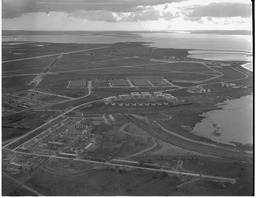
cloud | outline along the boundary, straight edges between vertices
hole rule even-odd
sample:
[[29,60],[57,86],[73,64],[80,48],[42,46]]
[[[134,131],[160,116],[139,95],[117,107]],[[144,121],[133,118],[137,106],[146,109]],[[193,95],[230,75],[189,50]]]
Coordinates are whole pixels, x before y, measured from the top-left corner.
[[184,1],[185,0],[109,0],[106,2],[102,0],[71,0],[73,1],[67,0],[3,0],[2,7],[3,18],[16,18],[28,13],[39,12],[63,12],[70,13],[78,11],[98,11],[121,12],[133,12],[142,10],[142,6],[152,6],[162,4],[175,2]]
[[175,18],[175,16],[170,12],[166,12],[162,13],[162,15],[163,19],[168,20]]
[[157,20],[161,17],[160,12],[151,7],[142,10],[138,9],[137,11],[133,12],[121,12],[101,11],[98,10],[94,11],[86,11],[82,10],[78,11],[75,11],[69,14],[68,15],[68,16],[76,18],[85,19],[89,21],[96,21],[115,22],[133,22],[144,21]]
[[128,14],[122,13],[116,13],[118,19],[120,19],[117,21],[124,21],[131,22],[136,21],[134,22],[143,21],[152,21],[157,20],[161,17],[160,12],[156,10],[152,7],[148,7],[141,10],[138,10],[134,12],[126,13]]
[[233,3],[211,3],[211,4],[199,6],[194,6],[190,8],[186,11],[188,11],[187,17],[219,17],[217,18],[226,17],[241,17],[245,18],[247,17],[251,17],[252,13],[252,6],[251,4]]
[[203,18],[201,17],[184,17],[184,20],[187,21],[199,21]]
[[92,11],[78,10],[80,11],[75,11],[69,14],[68,16],[76,18],[85,19],[89,21],[98,21],[113,22],[117,22],[117,21],[113,13],[109,11],[103,11],[95,10],[97,11]]

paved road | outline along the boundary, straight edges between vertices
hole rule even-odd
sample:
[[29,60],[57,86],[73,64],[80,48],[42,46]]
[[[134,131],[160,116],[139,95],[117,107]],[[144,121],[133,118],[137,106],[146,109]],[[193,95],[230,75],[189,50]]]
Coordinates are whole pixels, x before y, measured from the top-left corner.
[[[157,125],[153,122],[151,123],[147,123],[143,121],[138,119],[131,115],[127,115],[126,117],[135,124],[146,131],[154,137],[161,140],[171,144],[179,147],[185,149],[198,152],[201,153],[230,159],[235,160],[242,161],[246,161],[244,155],[243,155],[239,152],[225,149],[221,147],[215,146],[211,146],[199,143],[194,141],[190,141],[190,139],[181,138],[181,137],[172,134],[167,131],[162,129]],[[251,158],[252,158],[252,155],[246,155]]]
[[134,157],[140,155],[149,151],[155,148],[157,145],[156,139],[153,137],[151,138],[153,142],[153,145],[147,148],[136,153],[132,154],[126,157],[129,158]]
[[35,84],[35,85],[32,90],[36,90],[35,89],[45,77],[54,65],[61,59],[62,55],[60,55],[54,59],[48,66],[44,68],[42,72],[35,77],[29,84],[30,85]]
[[[203,141],[198,141],[184,137],[185,136],[180,135],[177,133],[171,131],[167,129],[160,124],[155,122],[156,121],[152,121],[154,122],[164,131],[174,136],[178,137],[187,141],[188,141],[204,145],[213,147],[213,150],[216,146],[217,148],[217,145],[213,143],[211,144],[212,143],[201,142]],[[238,151],[234,148],[235,149],[230,149],[222,147],[223,149],[232,151],[236,152]]]
[[82,52],[87,51],[95,50],[100,49],[108,48],[110,46],[105,46],[101,47],[94,48],[79,50],[66,52],[56,53],[54,54],[44,55],[32,57],[23,58],[19,59],[10,60],[2,61],[2,63],[15,62],[19,61],[28,60],[40,58],[42,58],[54,56],[69,54]]
[[50,95],[57,96],[62,98],[71,99],[75,99],[72,97],[66,96],[53,93],[44,92],[37,90],[32,90],[30,91],[41,93],[46,95]]
[[[219,181],[223,181],[232,183],[236,183],[236,179],[223,177],[209,175],[203,174],[191,173],[187,172],[170,170],[166,169],[161,169],[151,168],[139,166],[125,164],[121,164],[115,163],[97,161],[91,160],[81,159],[76,158],[71,160],[80,161],[82,162],[98,164],[102,165],[113,166],[130,168],[137,169],[152,171],[164,173],[163,172],[170,174],[183,175],[197,177],[214,180]],[[66,159],[70,160],[70,158],[52,155],[51,156],[47,155],[40,154],[26,153],[18,151],[15,151],[15,153],[18,153],[28,155],[33,155],[47,157],[59,159]]]
[[[10,145],[16,142],[16,141],[20,141],[19,140],[28,136],[35,132],[35,131],[40,129],[45,126],[51,123],[52,122],[53,122],[61,117],[74,110],[85,105],[93,103],[97,101],[99,101],[102,99],[97,99],[99,100],[95,100],[85,103],[81,104],[70,109],[66,111],[58,116],[51,120],[50,120],[44,124],[40,126],[26,134],[18,138],[13,141],[10,142],[3,147],[3,148],[7,148]],[[85,95],[84,97],[86,97]]]
[[[67,102],[69,102],[77,100],[88,97],[89,96],[90,96],[92,88],[92,83],[90,80],[88,83],[88,93],[85,95],[80,97],[74,98],[69,99],[71,100],[67,100],[56,103],[57,104],[61,104]],[[100,101],[102,99],[98,100],[94,100],[96,101]],[[84,105],[86,104],[85,102]]]
[[23,183],[11,177],[4,172],[2,170],[3,175],[7,177],[12,180],[18,184],[22,187],[34,193],[39,196],[43,196],[43,194],[41,194],[29,187]]

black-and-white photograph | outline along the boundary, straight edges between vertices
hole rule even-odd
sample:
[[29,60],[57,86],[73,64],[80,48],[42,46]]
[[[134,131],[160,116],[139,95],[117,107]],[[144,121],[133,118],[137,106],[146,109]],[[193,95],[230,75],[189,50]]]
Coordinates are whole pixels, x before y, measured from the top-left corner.
[[2,163],[2,196],[254,196],[254,121],[253,32],[253,3],[249,0],[2,0],[2,83]]

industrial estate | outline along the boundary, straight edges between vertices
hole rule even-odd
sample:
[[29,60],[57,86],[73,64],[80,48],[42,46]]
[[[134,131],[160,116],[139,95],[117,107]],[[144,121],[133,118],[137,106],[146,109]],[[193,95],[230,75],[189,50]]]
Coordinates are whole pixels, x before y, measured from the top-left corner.
[[[60,196],[79,195],[113,195],[117,196],[130,195],[238,195],[251,195],[253,191],[253,145],[235,142],[223,143],[193,133],[193,127],[203,119],[203,113],[215,110],[220,102],[252,94],[253,90],[252,73],[241,66],[245,61],[213,61],[188,58],[188,49],[154,49],[142,43],[90,44],[71,44],[20,42],[3,42],[3,54],[2,77],[3,81],[2,112],[2,155],[3,195],[56,195]],[[217,127],[212,136],[221,136]]]

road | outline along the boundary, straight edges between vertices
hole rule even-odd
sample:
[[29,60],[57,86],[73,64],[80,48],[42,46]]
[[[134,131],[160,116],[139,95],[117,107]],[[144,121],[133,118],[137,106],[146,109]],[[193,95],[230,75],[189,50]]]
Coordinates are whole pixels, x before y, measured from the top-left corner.
[[129,158],[137,156],[147,152],[155,148],[155,146],[156,148],[158,144],[157,143],[155,138],[151,138],[153,142],[153,145],[145,149],[131,155],[127,156],[127,158]]
[[[198,141],[190,139],[178,134],[178,133],[173,132],[169,130],[168,130],[164,127],[158,123],[157,124],[154,120],[153,122],[154,122],[164,131],[174,136],[178,137],[187,141],[189,141],[200,144],[213,147],[217,147],[217,145],[213,143],[213,144],[208,143],[200,141]],[[235,149],[231,150],[233,149],[224,148],[223,146],[223,150],[224,149],[236,152],[237,150]]]
[[[166,65],[166,63],[147,63],[145,64],[126,65],[115,66],[107,67],[98,67],[94,68],[80,69],[71,70],[61,71],[56,71],[51,73],[58,74],[66,73],[79,72],[85,71],[98,70],[106,70],[110,69],[127,68],[134,68],[138,67],[138,68],[146,66],[155,65]],[[38,73],[35,73],[31,74],[16,74],[3,76],[4,78],[6,77],[10,77],[25,76],[34,75],[38,75]],[[186,72],[178,72],[179,73],[188,73]],[[161,71],[164,73],[166,73],[166,71]],[[176,70],[175,73],[177,73],[177,72]],[[50,73],[51,72],[47,73],[50,74]],[[169,72],[171,72],[170,70]],[[195,74],[197,74],[196,72]]]
[[38,196],[43,196],[43,194],[41,194],[29,187],[23,183],[11,177],[4,172],[2,170],[2,174],[12,180],[18,184],[22,187],[32,192]]
[[[178,171],[166,169],[160,168],[162,169],[144,167],[142,166],[138,166],[125,164],[121,164],[109,162],[104,162],[91,160],[76,158],[71,160],[77,161],[89,163],[104,165],[111,166],[123,167],[135,169],[139,169],[143,170],[159,172],[164,173],[180,175],[183,175],[208,179],[219,181],[223,181],[232,183],[232,184],[236,183],[236,179],[223,177],[217,176],[208,175],[204,174],[191,173],[182,171]],[[70,160],[70,158],[52,155],[35,154],[33,153],[26,153],[18,151],[15,151],[15,153],[18,153],[28,155],[33,155],[45,157],[60,159],[66,159]]]
[[[199,85],[204,86],[218,84],[222,82],[226,82],[226,83],[230,82],[234,82],[246,79],[250,76],[249,75],[237,68],[232,67],[230,66],[226,66],[242,74],[244,77],[236,79],[226,80],[222,81],[224,80],[217,81],[219,82],[204,83],[196,84]],[[184,89],[188,89],[193,87],[195,86],[189,86],[187,87],[180,87],[179,90]],[[163,92],[173,91],[173,89],[166,89],[164,90],[160,90]],[[210,80],[206,80],[203,82],[205,82]],[[220,76],[217,78],[222,77],[224,76]],[[214,70],[217,72],[219,71]],[[214,79],[209,79],[212,80]]]
[[48,95],[56,96],[59,97],[69,99],[75,99],[72,97],[66,96],[53,93],[44,92],[37,90],[31,90],[31,91],[43,94]]
[[[10,145],[16,142],[17,141],[22,140],[20,139],[25,138],[33,133],[38,130],[51,123],[65,115],[70,112],[76,109],[84,106],[88,104],[95,103],[93,102],[101,101],[101,99],[97,99],[99,100],[95,100],[85,103],[81,104],[72,108],[68,110],[51,120],[50,120],[44,124],[40,126],[26,134],[18,138],[13,141],[10,142],[3,147],[3,148],[7,148]],[[69,100],[68,102],[72,100],[75,100],[80,99],[86,97],[90,95],[90,91],[87,95],[82,97]],[[14,150],[16,148],[15,146]],[[68,101],[63,101],[66,102]]]
[[[67,100],[60,102],[54,104],[61,104],[67,102],[69,102],[81,99],[85,98],[89,96],[90,96],[92,88],[92,83],[90,80],[88,83],[88,93],[85,95],[80,97],[74,98],[69,99],[71,100]],[[94,101],[98,101],[100,100],[96,100]]]
[[[70,109],[61,114],[54,118],[55,119],[50,120],[44,124],[40,126],[26,134],[18,138],[13,141],[10,142],[3,147],[3,148],[7,148],[10,145],[16,142],[17,141],[22,140],[20,139],[25,138],[33,133],[38,130],[51,123],[65,115],[70,112],[76,109],[86,105],[89,104],[93,103],[97,101],[101,101],[101,99],[97,99],[99,100],[95,100],[85,103],[81,104]],[[16,148],[15,146],[14,150]],[[84,97],[86,97],[85,95]]]
[[15,62],[19,61],[28,60],[40,58],[50,57],[55,56],[69,54],[82,52],[94,50],[107,48],[110,46],[105,46],[101,47],[94,48],[79,50],[66,52],[56,53],[54,54],[44,55],[32,57],[23,58],[19,59],[15,59],[11,60],[2,61],[2,64],[11,62]]
[[[88,93],[86,95],[76,98],[74,98],[66,96],[50,93],[43,92],[36,90],[31,89],[30,91],[36,92],[44,94],[54,95],[55,96],[67,98],[69,100],[60,101],[62,102],[52,103],[47,103],[47,104],[42,106],[29,108],[21,111],[12,113],[13,114],[15,114],[28,111],[33,110],[37,111],[39,110],[35,110],[39,108],[39,109],[54,105],[60,104],[68,102],[77,100],[82,99],[88,97],[91,93],[92,87],[92,83],[90,80],[88,83]],[[38,101],[37,100],[35,101],[40,102],[42,101]],[[14,95],[12,96],[16,96],[16,97],[18,96]],[[56,110],[52,110],[50,111],[54,111]],[[7,95],[9,94],[8,92]],[[46,111],[48,110],[43,110]]]
[[54,59],[47,67],[43,69],[43,71],[34,78],[29,84],[30,85],[35,84],[35,85],[32,90],[36,90],[35,89],[45,77],[51,69],[62,57],[62,55],[60,55]]
[[[205,144],[201,144],[201,142],[190,141],[190,139],[188,139],[182,138],[167,131],[162,129],[158,125],[153,122],[149,123],[138,119],[131,115],[125,115],[128,119],[139,127],[146,131],[154,137],[163,141],[179,147],[185,149],[205,154],[234,160],[243,161],[248,161],[246,160],[244,155],[243,155],[239,152],[225,149],[221,147],[215,146],[210,146]],[[252,158],[252,155],[247,154],[248,157]]]

